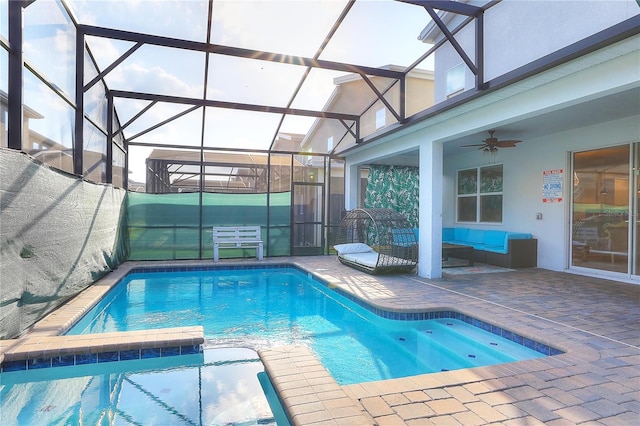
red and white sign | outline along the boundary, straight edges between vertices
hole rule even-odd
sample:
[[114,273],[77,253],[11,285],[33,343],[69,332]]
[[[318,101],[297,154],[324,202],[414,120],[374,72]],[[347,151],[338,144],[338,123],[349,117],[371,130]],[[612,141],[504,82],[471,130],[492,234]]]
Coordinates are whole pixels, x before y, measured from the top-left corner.
[[563,169],[556,169],[554,170],[547,170],[543,171],[542,201],[544,203],[563,202]]

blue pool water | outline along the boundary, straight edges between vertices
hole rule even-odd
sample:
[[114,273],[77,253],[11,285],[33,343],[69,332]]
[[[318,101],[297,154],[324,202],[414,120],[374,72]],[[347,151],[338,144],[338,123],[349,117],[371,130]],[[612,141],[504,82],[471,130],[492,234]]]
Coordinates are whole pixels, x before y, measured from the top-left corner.
[[208,347],[227,346],[256,348],[288,344],[305,345],[311,348],[339,384],[347,384],[400,377],[542,357],[542,353],[459,320],[450,318],[427,320],[399,321],[382,318],[293,268],[285,269],[270,269],[185,271],[168,273],[148,272],[130,274],[109,293],[104,299],[70,330],[68,334],[80,334],[197,325],[203,325]]
[[274,393],[256,352],[248,349],[209,349],[200,354],[94,364],[89,365],[40,369],[0,374],[0,422],[3,426],[18,425],[196,425],[288,425],[286,417],[276,402],[272,407]]

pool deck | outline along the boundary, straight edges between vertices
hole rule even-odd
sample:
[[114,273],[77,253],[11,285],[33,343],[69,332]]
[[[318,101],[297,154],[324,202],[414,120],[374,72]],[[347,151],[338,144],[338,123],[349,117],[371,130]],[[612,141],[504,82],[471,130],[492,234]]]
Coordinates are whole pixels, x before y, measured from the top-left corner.
[[[562,350],[564,354],[531,360],[382,381],[339,386],[307,348],[287,347],[264,349],[258,352],[294,425],[478,425],[491,424],[514,425],[640,425],[640,285],[537,269],[522,269],[508,272],[449,275],[437,280],[423,279],[414,274],[371,276],[340,264],[334,256],[266,259],[259,264],[294,264],[382,309],[399,312],[455,310]],[[93,351],[118,348],[111,339],[78,343],[82,336],[58,336],[59,331],[84,312],[92,301],[109,287],[109,282],[102,281],[80,296],[41,321],[31,333],[17,340],[0,341],[0,361],[59,353],[74,345]],[[130,335],[124,347],[140,347],[142,340],[147,345],[174,346],[197,344],[202,340],[202,331],[198,327],[188,330],[169,329],[159,333],[144,333],[139,341]],[[107,280],[115,281],[132,267],[146,263],[130,261],[108,276]],[[204,265],[212,261],[197,262],[170,262],[171,265]],[[248,259],[244,263],[259,263]]]

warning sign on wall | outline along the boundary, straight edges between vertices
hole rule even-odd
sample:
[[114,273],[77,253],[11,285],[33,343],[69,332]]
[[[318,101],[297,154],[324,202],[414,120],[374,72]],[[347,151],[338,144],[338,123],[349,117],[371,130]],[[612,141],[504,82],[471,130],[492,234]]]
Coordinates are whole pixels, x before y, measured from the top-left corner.
[[557,169],[555,170],[547,170],[543,171],[542,203],[563,202],[563,169]]

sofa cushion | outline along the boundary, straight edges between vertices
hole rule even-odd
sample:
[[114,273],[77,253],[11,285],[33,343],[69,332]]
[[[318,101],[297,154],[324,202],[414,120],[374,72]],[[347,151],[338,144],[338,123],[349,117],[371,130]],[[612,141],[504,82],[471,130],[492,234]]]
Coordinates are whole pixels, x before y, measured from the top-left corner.
[[484,237],[484,244],[491,246],[498,246],[506,248],[505,246],[506,242],[506,231],[494,230],[486,230]]
[[453,232],[454,234],[452,240],[459,241],[466,241],[469,230],[469,228],[453,228]]
[[532,234],[528,233],[522,233],[508,232],[507,235],[507,239],[530,239],[532,238]]
[[363,243],[348,243],[344,244],[335,245],[334,248],[340,255],[346,254],[363,253],[374,251],[371,247]]
[[393,244],[397,246],[407,246],[412,245],[416,243],[414,240],[415,236],[414,230],[411,228],[399,228],[397,229],[392,229]]
[[508,254],[509,246],[508,239],[533,239],[532,235],[527,233],[521,233],[498,230],[485,230],[465,228],[459,228],[443,228],[442,241],[448,243],[471,246],[476,250],[504,254]]
[[482,230],[474,229],[469,229],[468,232],[467,237],[465,240],[473,244],[483,244],[484,242],[484,236],[486,231]]

